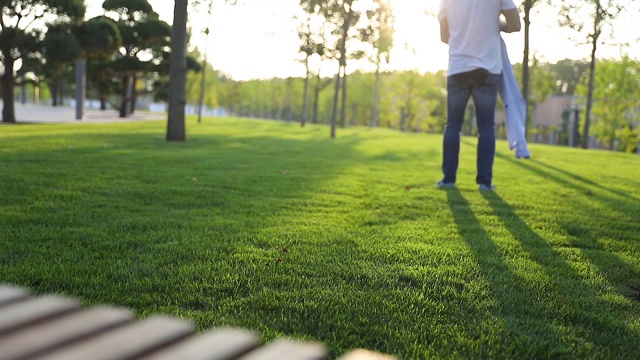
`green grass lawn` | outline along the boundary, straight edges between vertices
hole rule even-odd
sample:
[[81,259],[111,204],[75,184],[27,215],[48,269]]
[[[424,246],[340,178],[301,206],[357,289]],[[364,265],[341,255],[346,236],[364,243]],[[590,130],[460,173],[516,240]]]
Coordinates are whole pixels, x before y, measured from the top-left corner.
[[479,192],[475,184],[475,138],[463,138],[458,187],[447,191],[432,187],[440,178],[441,136],[362,128],[339,129],[338,139],[330,140],[328,127],[242,119],[206,119],[199,125],[189,119],[187,143],[164,142],[166,122],[0,126],[0,282],[29,287],[37,293],[57,293],[81,298],[86,304],[107,303],[135,308],[142,317],[159,312],[190,318],[202,329],[224,325],[253,329],[266,340],[284,336],[324,342],[333,357],[357,346],[396,355],[403,359],[450,358],[638,358],[640,344],[640,156],[532,144],[532,160],[516,160],[504,142],[499,142],[494,171],[497,192]]

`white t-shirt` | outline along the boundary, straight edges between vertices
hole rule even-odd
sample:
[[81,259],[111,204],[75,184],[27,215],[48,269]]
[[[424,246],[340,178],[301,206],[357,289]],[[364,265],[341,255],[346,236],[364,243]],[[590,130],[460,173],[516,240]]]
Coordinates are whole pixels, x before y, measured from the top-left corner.
[[480,68],[484,68],[493,74],[501,74],[502,68],[500,34],[500,15],[503,10],[517,8],[512,0],[441,0],[439,19],[447,18],[449,26],[449,61],[448,76]]

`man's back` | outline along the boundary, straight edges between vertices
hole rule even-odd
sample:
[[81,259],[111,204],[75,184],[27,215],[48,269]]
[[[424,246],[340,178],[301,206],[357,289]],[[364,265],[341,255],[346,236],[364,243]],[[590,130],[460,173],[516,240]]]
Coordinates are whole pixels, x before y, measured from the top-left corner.
[[483,68],[494,74],[500,74],[502,70],[500,42],[500,15],[503,11],[517,8],[512,0],[441,0],[440,22],[446,20],[448,29],[449,59],[449,66],[448,75],[466,72],[479,68]]

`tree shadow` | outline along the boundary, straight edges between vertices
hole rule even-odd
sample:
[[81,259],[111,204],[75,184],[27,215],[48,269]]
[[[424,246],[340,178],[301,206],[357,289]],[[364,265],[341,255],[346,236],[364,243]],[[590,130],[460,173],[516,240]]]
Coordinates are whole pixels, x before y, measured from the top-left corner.
[[591,264],[596,267],[598,271],[604,278],[604,282],[603,287],[612,287],[619,293],[625,297],[636,301],[640,300],[640,273],[617,255],[605,248],[591,229],[571,221],[562,220],[559,223],[569,239],[569,244],[560,247],[574,251],[587,260]]
[[[638,200],[627,194],[621,193],[609,188],[603,187],[600,185],[593,185],[602,189],[619,195],[619,197],[613,197],[601,192],[595,194],[593,189],[584,185],[576,183],[575,180],[589,185],[594,184],[594,182],[566,171],[558,171],[562,174],[569,178],[568,179],[552,172],[542,169],[542,165],[555,171],[555,167],[544,165],[540,162],[533,162],[529,160],[517,160],[500,153],[496,153],[496,157],[503,159],[521,168],[531,172],[541,177],[552,181],[568,189],[574,189],[590,199],[601,203],[606,206],[620,218],[632,224],[638,220],[633,217],[634,211],[637,211],[637,206]],[[589,205],[579,207],[583,209]]]
[[[530,259],[538,265],[548,281],[545,285],[546,289],[542,299],[558,309],[546,309],[543,314],[549,318],[545,319],[557,326],[575,329],[574,335],[603,348],[623,346],[624,342],[620,341],[620,337],[639,338],[639,334],[617,319],[624,318],[612,308],[613,304],[602,299],[610,290],[601,288],[593,283],[592,279],[602,275],[611,280],[611,271],[621,271],[629,276],[636,273],[626,263],[614,255],[598,258],[587,255],[585,260],[590,260],[602,273],[590,275],[588,279],[576,270],[576,266],[581,266],[582,259],[577,259],[572,251],[558,251],[543,238],[529,227],[496,192],[481,192],[495,215],[518,243]],[[618,291],[619,295],[628,296],[630,293],[619,293],[620,286],[615,283],[610,284]],[[600,336],[604,334],[621,334],[619,336]],[[634,353],[640,350],[640,340]],[[569,261],[573,262],[579,265],[571,265]]]
[[611,193],[619,196],[625,199],[630,199],[634,201],[640,201],[639,199],[628,193],[623,192],[610,187],[604,186],[592,180],[588,179],[584,177],[568,171],[564,170],[541,161],[536,159],[529,159],[528,161],[542,167],[555,171],[568,177],[572,179],[583,183],[587,186],[597,188]]

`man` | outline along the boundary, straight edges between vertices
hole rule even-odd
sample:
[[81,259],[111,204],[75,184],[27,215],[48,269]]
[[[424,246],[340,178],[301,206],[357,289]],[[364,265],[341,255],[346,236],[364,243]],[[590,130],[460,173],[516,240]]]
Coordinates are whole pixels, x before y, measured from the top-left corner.
[[[519,31],[521,26],[518,9],[512,0],[441,0],[441,4],[439,17],[441,40],[449,45],[449,66],[447,74],[447,117],[443,145],[443,158],[442,169],[445,177],[435,185],[442,187],[454,187],[456,182],[460,145],[460,134],[468,101],[472,97],[475,105],[478,131],[477,164],[477,173],[476,182],[481,190],[495,190],[492,182],[495,151],[495,138],[494,121],[498,87],[502,72],[501,41],[500,31],[509,33]],[[501,13],[506,21],[500,21]]]

